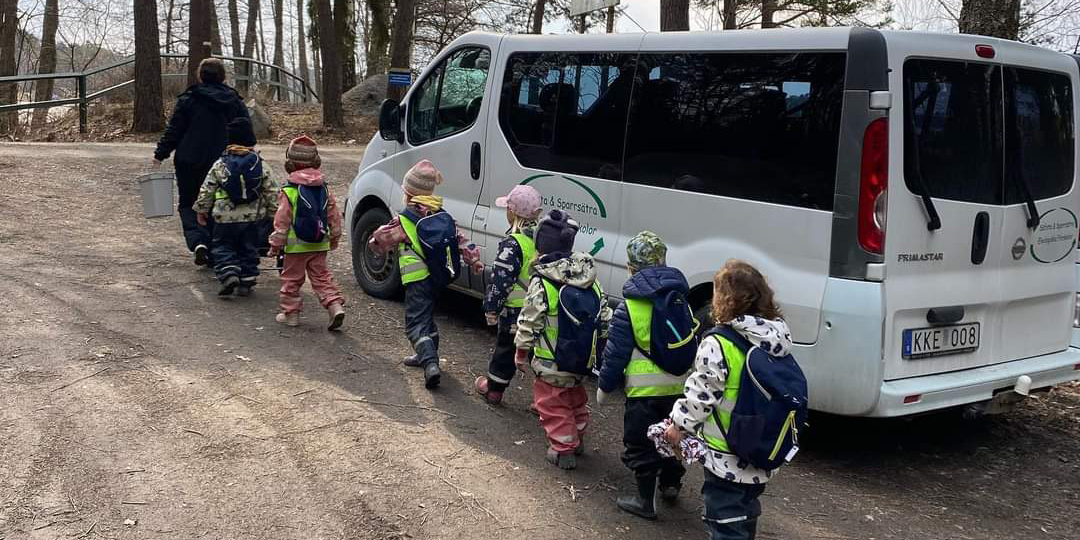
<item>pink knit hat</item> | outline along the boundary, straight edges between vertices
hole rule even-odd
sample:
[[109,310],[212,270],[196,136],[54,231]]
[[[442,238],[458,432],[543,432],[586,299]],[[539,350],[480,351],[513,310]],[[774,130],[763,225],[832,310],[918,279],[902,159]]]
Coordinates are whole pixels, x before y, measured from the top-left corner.
[[498,197],[495,201],[495,205],[500,208],[507,208],[514,214],[522,218],[529,219],[536,219],[540,214],[542,202],[541,194],[535,188],[525,185],[516,185],[506,196]]
[[444,181],[443,176],[433,164],[428,160],[424,159],[415,164],[410,170],[406,172],[403,180],[402,187],[406,194],[410,196],[417,196],[432,195],[436,187]]

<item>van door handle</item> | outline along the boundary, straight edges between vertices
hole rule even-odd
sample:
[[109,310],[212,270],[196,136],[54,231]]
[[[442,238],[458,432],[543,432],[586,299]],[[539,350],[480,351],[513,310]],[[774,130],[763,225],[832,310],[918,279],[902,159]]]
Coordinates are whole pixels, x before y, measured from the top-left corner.
[[980,265],[984,262],[987,252],[989,236],[989,214],[985,211],[981,211],[976,215],[973,232],[971,252],[971,262],[976,265]]
[[470,161],[471,175],[474,180],[480,180],[481,164],[481,148],[479,142],[472,142]]

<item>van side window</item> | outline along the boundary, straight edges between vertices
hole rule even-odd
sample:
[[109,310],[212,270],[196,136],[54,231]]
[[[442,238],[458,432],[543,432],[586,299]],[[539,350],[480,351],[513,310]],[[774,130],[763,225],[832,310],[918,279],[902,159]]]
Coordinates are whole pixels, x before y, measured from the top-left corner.
[[408,139],[413,146],[418,145],[463,131],[472,126],[479,114],[490,64],[490,53],[487,48],[472,47],[461,49],[453,53],[428,75],[411,96],[408,109]]
[[500,126],[518,161],[525,167],[612,180],[620,180],[626,114],[634,79],[635,55],[619,53],[518,53],[510,57],[503,84],[500,112]]
[[627,142],[624,180],[638,184],[824,210],[832,210],[845,70],[844,53],[680,53],[676,54],[643,54],[639,65],[640,87],[633,98]]

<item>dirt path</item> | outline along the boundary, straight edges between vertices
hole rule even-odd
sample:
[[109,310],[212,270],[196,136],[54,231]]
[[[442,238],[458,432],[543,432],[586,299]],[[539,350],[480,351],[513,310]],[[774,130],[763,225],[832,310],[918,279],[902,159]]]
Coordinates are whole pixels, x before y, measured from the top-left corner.
[[[682,501],[649,524],[614,511],[614,496],[631,482],[618,459],[622,407],[596,407],[588,454],[578,471],[561,472],[543,461],[543,434],[526,407],[527,391],[511,391],[506,406],[492,409],[468,392],[473,378],[484,372],[493,336],[480,322],[477,302],[453,295],[439,316],[448,376],[438,392],[424,391],[419,374],[397,363],[407,349],[400,304],[369,299],[355,286],[345,250],[331,254],[332,266],[351,303],[346,332],[329,335],[312,296],[301,328],[287,330],[274,324],[276,277],[268,274],[253,299],[219,301],[211,274],[191,267],[175,219],[143,220],[134,177],[150,156],[147,145],[0,145],[0,261],[0,534],[0,538],[511,538],[701,538],[698,470],[689,477]],[[1080,390],[1071,387],[1026,404],[1009,416],[969,423],[950,416],[887,422],[813,418],[809,448],[769,486],[759,537],[767,539],[1080,538],[1080,437]],[[340,195],[353,175],[362,149],[326,149],[323,159]],[[280,167],[281,148],[266,148],[263,154]]]

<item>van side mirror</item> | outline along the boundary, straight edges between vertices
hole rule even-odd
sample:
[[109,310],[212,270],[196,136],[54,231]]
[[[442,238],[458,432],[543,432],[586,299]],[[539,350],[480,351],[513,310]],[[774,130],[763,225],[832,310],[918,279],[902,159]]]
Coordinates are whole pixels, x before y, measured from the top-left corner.
[[381,137],[385,140],[403,143],[405,139],[401,124],[401,106],[394,100],[390,99],[386,99],[381,104],[379,116],[379,130]]

